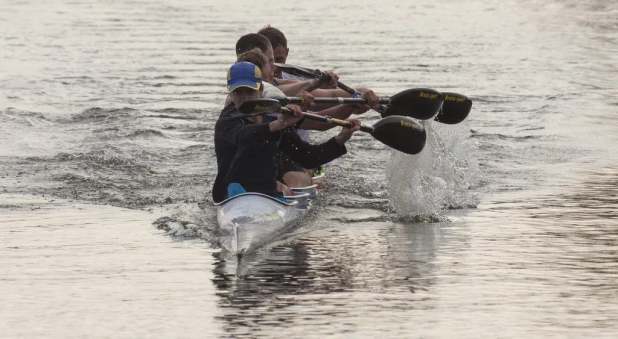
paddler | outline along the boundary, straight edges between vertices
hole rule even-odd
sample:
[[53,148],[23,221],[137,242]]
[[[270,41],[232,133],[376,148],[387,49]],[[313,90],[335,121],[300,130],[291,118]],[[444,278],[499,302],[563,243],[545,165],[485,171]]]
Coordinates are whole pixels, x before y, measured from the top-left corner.
[[[286,154],[281,154],[278,158],[278,171],[277,184],[278,190],[284,193],[284,195],[292,195],[290,187],[294,188],[311,186],[312,182],[311,172],[306,171],[304,168],[292,160]],[[266,57],[259,48],[255,48],[243,53],[238,56],[237,62],[249,62],[259,67],[262,75],[262,85],[264,89],[262,93],[262,98],[276,98],[284,96],[278,89],[268,82],[272,80],[271,67]],[[302,136],[298,129],[297,133]],[[231,104],[231,95],[229,97]]]
[[224,108],[215,126],[215,151],[217,159],[218,173],[212,190],[213,200],[219,202],[234,195],[246,192],[256,192],[269,195],[284,201],[283,194],[277,190],[277,164],[273,159],[281,152],[287,154],[291,159],[308,168],[319,166],[331,161],[346,153],[345,143],[349,140],[354,132],[360,129],[360,122],[355,119],[348,119],[353,128],[343,128],[339,134],[326,142],[318,145],[311,145],[301,139],[296,132],[293,125],[301,119],[303,114],[299,107],[295,105],[285,106],[292,111],[293,115],[281,114],[278,118],[268,115],[244,117],[237,109],[246,100],[261,98],[263,90],[262,76],[259,67],[249,62],[238,62],[229,69],[227,79],[227,88],[233,102]]

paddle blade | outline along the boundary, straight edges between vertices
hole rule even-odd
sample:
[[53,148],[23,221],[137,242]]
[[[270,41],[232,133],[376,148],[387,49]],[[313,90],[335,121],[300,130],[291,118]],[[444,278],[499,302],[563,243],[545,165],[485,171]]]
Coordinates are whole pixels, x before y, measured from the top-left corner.
[[318,70],[313,70],[308,68],[297,66],[279,63],[275,63],[275,66],[281,70],[289,74],[302,77],[315,78],[320,77],[323,73]]
[[417,154],[421,152],[424,147],[426,140],[426,133],[423,127],[416,121],[408,117],[393,115],[380,120],[373,127],[374,131],[371,133],[374,138],[387,145],[401,152],[409,154]]
[[461,122],[466,119],[471,109],[472,105],[472,101],[467,97],[461,94],[448,92],[443,92],[444,98],[444,102],[440,113],[436,116],[435,121],[447,124],[456,124]]
[[390,98],[390,102],[383,113],[383,116],[394,115],[402,115],[422,120],[431,119],[438,113],[443,102],[443,94],[433,89],[421,88],[411,89],[395,94]]
[[281,104],[278,100],[272,99],[253,99],[245,101],[238,109],[241,113],[248,114],[257,115],[275,113],[279,112],[281,108]]

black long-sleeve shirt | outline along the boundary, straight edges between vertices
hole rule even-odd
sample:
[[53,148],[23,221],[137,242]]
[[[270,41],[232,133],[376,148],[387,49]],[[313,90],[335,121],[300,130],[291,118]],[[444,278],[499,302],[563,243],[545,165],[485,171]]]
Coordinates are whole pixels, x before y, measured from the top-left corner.
[[279,131],[271,132],[268,124],[277,118],[267,115],[263,115],[263,123],[255,123],[241,116],[235,116],[239,113],[232,104],[224,108],[215,126],[215,150],[218,167],[218,173],[212,190],[213,200],[219,202],[225,199],[227,194],[227,186],[231,183],[239,183],[249,192],[257,192],[273,196],[277,194],[276,186],[278,155],[280,150],[305,168],[313,168],[329,162],[346,153],[345,145],[340,145],[332,138],[326,142],[318,145],[311,145],[301,139],[292,126]]

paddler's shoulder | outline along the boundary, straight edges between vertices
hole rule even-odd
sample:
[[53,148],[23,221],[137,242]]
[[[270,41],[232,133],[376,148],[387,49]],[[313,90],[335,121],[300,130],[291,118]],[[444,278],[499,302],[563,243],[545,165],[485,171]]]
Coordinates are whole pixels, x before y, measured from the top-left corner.
[[233,102],[224,107],[219,116],[219,119],[226,117],[231,115],[237,111],[235,107]]

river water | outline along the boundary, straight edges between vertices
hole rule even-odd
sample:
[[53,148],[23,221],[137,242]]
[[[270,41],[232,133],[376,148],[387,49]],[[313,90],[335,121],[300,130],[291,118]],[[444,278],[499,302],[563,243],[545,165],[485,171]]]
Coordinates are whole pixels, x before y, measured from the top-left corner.
[[[0,3],[1,46],[0,106],[0,338],[135,338],[336,337],[511,338],[616,337],[618,333],[618,166],[618,86],[618,2],[593,0],[497,1],[372,2],[336,2],[318,0],[304,3],[177,1],[4,1]],[[349,155],[328,165],[325,185],[303,228],[236,263],[218,249],[210,189],[216,170],[213,142],[214,123],[225,97],[225,72],[233,62],[235,40],[268,24],[285,31],[290,48],[289,64],[334,70],[344,83],[391,95],[408,88],[425,87],[465,94],[475,102],[468,120],[454,126],[424,121],[429,134],[427,148],[415,157],[395,152],[359,132],[348,144]],[[337,132],[312,133],[312,141],[325,140]],[[375,112],[359,117],[367,125],[379,120]]]

